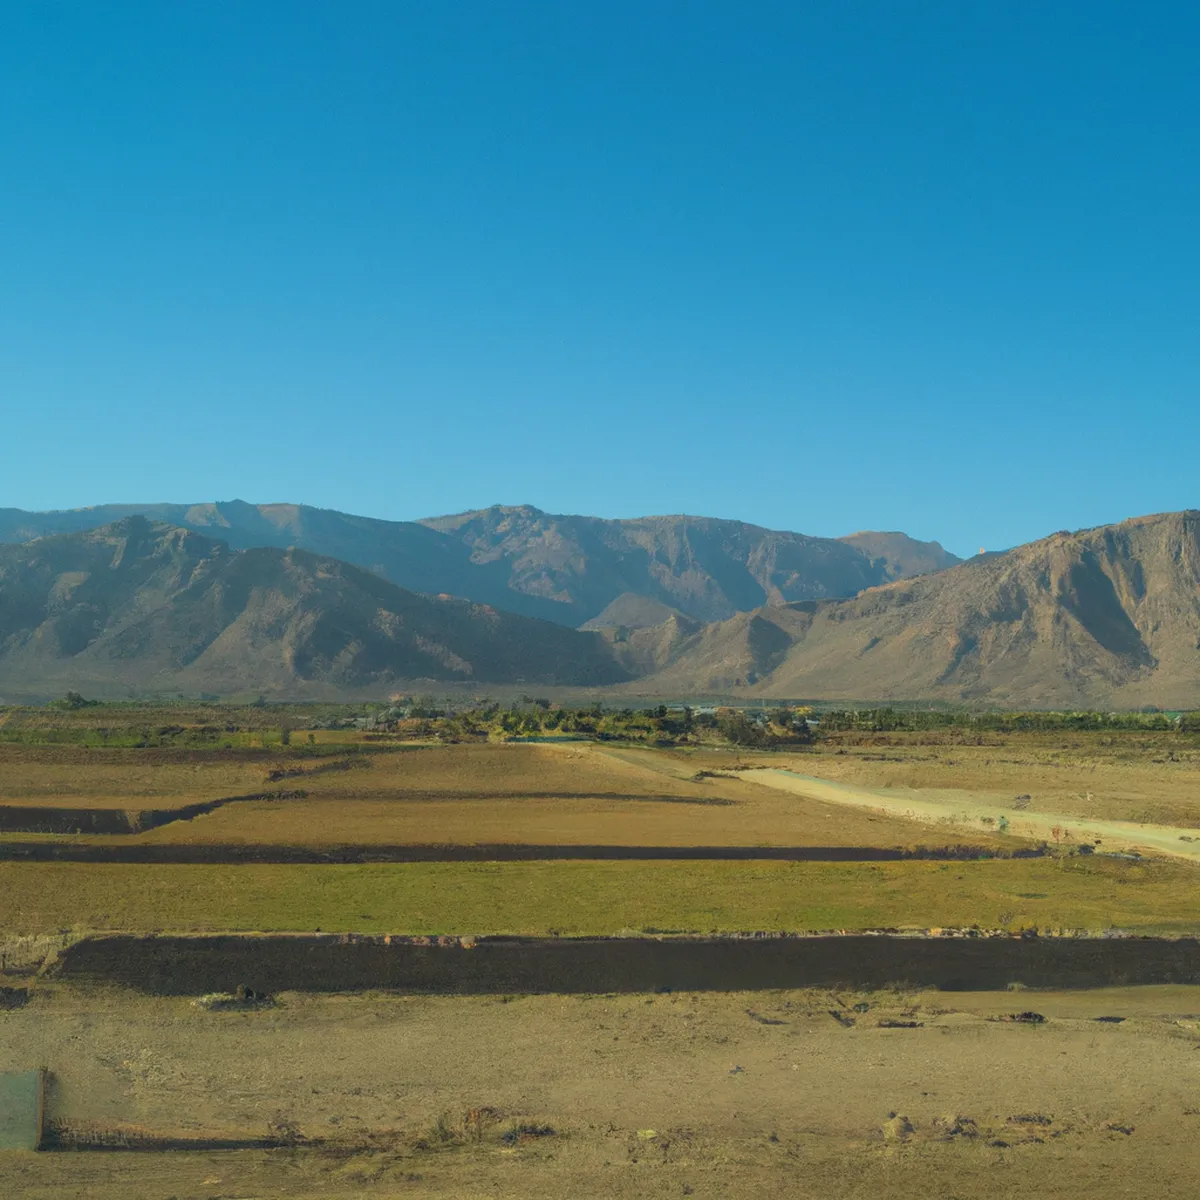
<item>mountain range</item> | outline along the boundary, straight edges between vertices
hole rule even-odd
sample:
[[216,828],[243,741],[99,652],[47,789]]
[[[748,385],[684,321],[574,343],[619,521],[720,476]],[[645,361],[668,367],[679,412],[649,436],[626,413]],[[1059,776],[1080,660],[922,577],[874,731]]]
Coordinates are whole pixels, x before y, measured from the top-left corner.
[[501,506],[417,522],[392,522],[293,504],[230,503],[113,505],[45,513],[0,508],[0,543],[16,543],[54,534],[79,532],[137,515],[220,539],[235,549],[269,547],[302,549],[352,563],[411,591],[448,594],[573,627],[655,624],[674,611],[705,621],[721,620],[768,603],[849,596],[878,583],[952,565],[959,560],[936,543],[922,543],[898,533],[864,533],[837,540],[771,530],[737,521],[680,516],[617,520],[550,514],[529,506]]
[[633,672],[651,678],[657,691],[746,692],[760,696],[893,699],[936,699],[1020,707],[1200,707],[1200,511],[1150,516],[1074,533],[1059,533],[1003,553],[984,555],[933,574],[871,588],[848,600],[773,605],[707,626],[675,617],[655,628],[609,634],[619,659]]
[[0,692],[69,689],[108,694],[122,687],[189,693],[255,691],[296,696],[377,693],[409,680],[558,684],[584,687],[616,683],[630,677],[600,636],[448,596],[429,596],[405,590],[362,568],[302,550],[265,547],[239,550],[191,531],[133,516],[95,530],[40,538],[24,544],[0,546]]
[[1200,707],[1200,512],[1163,514],[1048,538],[962,563],[936,545],[888,533],[825,540],[718,520],[678,516],[612,521],[501,507],[414,523],[389,523],[300,506],[193,505],[132,515],[110,507],[41,515],[0,509],[0,604],[0,696],[120,687],[224,694],[246,690],[282,695],[372,694],[414,681],[605,687],[617,695],[936,700],[1025,707]]

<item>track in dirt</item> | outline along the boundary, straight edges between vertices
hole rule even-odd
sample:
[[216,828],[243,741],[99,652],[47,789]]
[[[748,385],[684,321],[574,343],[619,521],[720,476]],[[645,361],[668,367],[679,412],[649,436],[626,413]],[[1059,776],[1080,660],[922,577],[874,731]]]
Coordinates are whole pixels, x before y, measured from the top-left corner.
[[482,938],[464,945],[456,937],[437,940],[325,935],[279,936],[212,935],[200,937],[105,935],[86,938],[65,949],[49,971],[63,980],[115,983],[159,995],[194,995],[230,990],[241,984],[263,992],[349,992],[378,989],[431,994],[582,994],[760,990],[820,987],[868,989],[901,986],[958,991],[1000,991],[1016,983],[1030,988],[1085,988],[1155,984],[1200,984],[1200,943],[1196,939],[1116,938],[930,937],[875,935],[828,935],[805,937],[553,939]]

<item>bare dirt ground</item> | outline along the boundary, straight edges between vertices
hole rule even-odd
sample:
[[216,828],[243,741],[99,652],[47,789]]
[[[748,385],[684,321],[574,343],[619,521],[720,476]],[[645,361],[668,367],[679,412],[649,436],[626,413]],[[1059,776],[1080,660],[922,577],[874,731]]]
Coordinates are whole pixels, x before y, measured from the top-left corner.
[[1200,862],[1200,831],[1190,827],[1079,818],[1061,813],[1027,810],[1012,803],[1000,804],[984,795],[957,789],[867,788],[775,768],[758,768],[736,772],[739,778],[813,799],[959,831],[1000,829],[1019,837],[1071,845],[1084,845],[1108,850],[1150,852]]
[[[984,994],[791,992],[638,996],[469,998],[280,996],[277,1007],[253,1012],[204,1013],[188,1002],[43,985],[27,1008],[0,1014],[0,1070],[45,1065],[55,1074],[48,1109],[52,1119],[191,1137],[246,1137],[287,1128],[327,1144],[278,1150],[0,1154],[0,1190],[32,1199],[67,1196],[182,1197],[569,1196],[1034,1197],[1194,1196],[1194,1141],[1200,1126],[1200,989],[1158,988]],[[1031,1025],[1004,1018],[1033,1009],[1046,1019]]]

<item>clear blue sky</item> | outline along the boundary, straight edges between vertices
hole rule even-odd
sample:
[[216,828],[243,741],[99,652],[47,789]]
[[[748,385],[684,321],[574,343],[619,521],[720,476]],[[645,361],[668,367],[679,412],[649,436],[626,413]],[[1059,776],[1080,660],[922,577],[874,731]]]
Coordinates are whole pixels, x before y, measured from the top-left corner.
[[1200,505],[1200,11],[1194,4],[930,0],[842,3],[573,0],[467,2],[15,0],[0,12],[0,506],[69,507],[110,501],[291,500],[401,520],[499,502],[613,516],[685,511],[823,534],[897,527],[965,553],[1141,513]]

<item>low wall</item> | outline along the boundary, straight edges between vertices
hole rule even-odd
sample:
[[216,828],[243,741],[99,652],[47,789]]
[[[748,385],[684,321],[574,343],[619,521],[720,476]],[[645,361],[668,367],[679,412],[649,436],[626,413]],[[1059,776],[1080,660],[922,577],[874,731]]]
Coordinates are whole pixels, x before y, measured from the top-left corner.
[[982,847],[906,848],[831,846],[663,846],[504,844],[382,844],[313,846],[299,845],[111,842],[105,843],[0,841],[0,861],[44,861],[183,864],[259,863],[264,864],[346,864],[369,863],[664,860],[834,862],[885,862],[915,860],[966,861],[1003,857],[1028,858],[1044,856],[1049,852],[1039,848],[998,853]]

